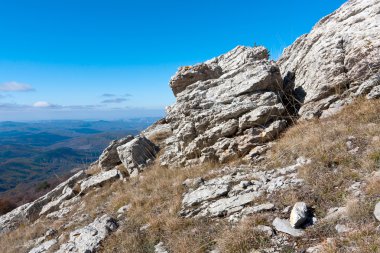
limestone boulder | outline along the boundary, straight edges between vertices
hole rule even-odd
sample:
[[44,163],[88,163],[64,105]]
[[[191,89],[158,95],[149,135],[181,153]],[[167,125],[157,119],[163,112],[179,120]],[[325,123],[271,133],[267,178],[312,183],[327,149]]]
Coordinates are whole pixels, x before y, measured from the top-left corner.
[[273,138],[286,127],[286,121],[280,121],[287,112],[282,100],[284,94],[283,83],[279,68],[275,62],[268,60],[268,50],[263,47],[248,47],[238,46],[230,52],[200,64],[190,67],[183,67],[172,77],[170,84],[176,97],[176,103],[172,106],[168,107],[165,122],[170,125],[173,134],[165,140],[164,148],[161,160],[162,165],[173,166],[191,165],[207,161],[226,162],[234,158],[246,155],[256,146],[261,143]]
[[117,152],[122,163],[127,170],[130,176],[134,176],[138,174],[145,166],[154,161],[159,150],[157,146],[145,137],[143,136],[137,136],[132,140],[123,145],[117,147]]
[[[379,26],[380,20],[379,16],[380,2],[376,0],[349,0],[336,11],[320,20],[314,27],[309,34],[302,35],[292,45],[285,49],[278,62],[283,77],[294,75],[295,97],[303,104],[299,112],[301,117],[308,118],[321,115],[323,111],[329,109],[334,102],[354,93],[360,85],[379,74],[380,68],[380,39]],[[371,87],[367,86],[366,94],[370,93],[374,86],[379,87],[378,84]],[[377,97],[376,87],[369,97]],[[359,89],[358,93],[363,95],[363,89]]]
[[133,136],[127,136],[127,137],[117,140],[112,141],[108,147],[103,151],[99,158],[98,163],[99,167],[103,170],[109,170],[114,168],[122,163],[117,152],[117,148],[120,146],[125,144],[133,140]]

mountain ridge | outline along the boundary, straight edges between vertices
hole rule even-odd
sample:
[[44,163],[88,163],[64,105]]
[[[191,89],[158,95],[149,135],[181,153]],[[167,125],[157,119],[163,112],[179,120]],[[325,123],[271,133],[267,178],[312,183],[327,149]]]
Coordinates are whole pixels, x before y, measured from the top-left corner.
[[[14,252],[25,249],[30,252],[242,252],[378,252],[378,223],[380,219],[380,168],[379,133],[380,61],[378,57],[380,29],[380,2],[373,0],[350,0],[336,11],[320,20],[309,33],[298,38],[283,54],[277,62],[268,60],[268,51],[263,47],[249,47],[239,46],[224,54],[203,63],[179,68],[169,84],[176,97],[176,103],[168,108],[166,117],[158,121],[136,136],[129,136],[113,141],[87,170],[80,171],[45,195],[0,217],[0,243],[14,238],[19,245],[0,246],[4,252]],[[28,239],[20,237],[24,232]]]

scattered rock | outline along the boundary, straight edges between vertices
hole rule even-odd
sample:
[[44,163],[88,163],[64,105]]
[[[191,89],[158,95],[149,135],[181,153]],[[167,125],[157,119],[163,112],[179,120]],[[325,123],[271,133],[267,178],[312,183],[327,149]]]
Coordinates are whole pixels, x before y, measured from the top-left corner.
[[[263,211],[269,211],[274,209],[274,205],[270,203],[246,207],[260,196],[274,193],[278,191],[302,185],[304,181],[297,178],[296,170],[306,162],[299,160],[297,164],[286,167],[273,170],[260,171],[249,166],[243,167],[227,167],[216,171],[224,171],[228,173],[218,177],[203,182],[197,189],[189,188],[183,197],[181,215],[186,217],[199,216],[220,217],[229,216],[234,214],[234,217],[230,217],[230,222],[236,222],[244,216]],[[187,184],[192,180],[186,180]]]
[[155,251],[153,252],[158,253],[167,253],[169,252],[165,249],[164,244],[163,242],[159,242],[156,246],[155,244]]
[[304,231],[301,229],[299,229],[293,228],[288,220],[281,219],[276,217],[272,224],[276,230],[293,236],[296,237],[300,237],[304,235]]
[[302,202],[297,202],[293,207],[293,208],[290,215],[290,223],[293,228],[300,228],[308,219],[308,209],[306,203]]
[[127,212],[131,207],[131,205],[129,204],[124,206],[123,206],[118,209],[117,213],[119,214],[123,214]]
[[204,201],[211,200],[221,196],[223,196],[227,194],[229,189],[229,182],[224,180],[226,178],[216,178],[218,179],[211,180],[202,185],[198,188],[190,193],[185,195],[182,202],[183,206],[188,207],[198,204]]
[[263,225],[259,225],[253,228],[255,232],[256,231],[261,232],[268,236],[269,237],[271,237],[273,234],[273,229],[271,227]]
[[343,219],[347,217],[348,213],[347,207],[333,207],[335,208],[331,208],[327,211],[327,215],[322,219],[325,221],[329,221]]
[[117,229],[118,225],[114,219],[107,215],[103,215],[102,217],[96,219],[88,225],[82,228],[76,230],[70,233],[69,239],[67,243],[61,245],[57,253],[68,253],[66,252],[81,253],[94,252],[99,248],[100,244],[109,234]]
[[116,169],[111,169],[113,170],[103,171],[84,180],[80,185],[80,190],[82,195],[83,194],[85,193],[90,189],[94,187],[100,186],[105,183],[107,182],[111,182],[119,178],[120,176],[120,172]]
[[54,210],[57,206],[54,204],[50,204],[50,202],[55,201],[59,202],[67,198],[67,190],[70,188],[74,187],[75,184],[87,176],[83,171],[80,171],[74,175],[64,182],[60,184],[52,190],[43,196],[32,202],[23,205],[4,215],[0,216],[0,233],[6,232],[11,230],[17,228],[19,224],[24,223],[28,221],[34,221],[40,217],[40,214],[43,209],[45,210],[44,214]]
[[335,229],[339,234],[344,233],[346,233],[351,231],[353,230],[345,225],[339,224],[338,223],[335,227]]
[[267,203],[263,204],[250,207],[247,207],[242,211],[242,215],[250,215],[256,213],[258,213],[264,211],[270,211],[274,209],[274,204],[270,203]]
[[374,214],[375,218],[379,221],[380,221],[380,202],[379,202],[375,205]]
[[30,250],[29,253],[47,253],[50,248],[56,244],[57,244],[58,241],[55,239],[54,239],[44,242],[38,246]]

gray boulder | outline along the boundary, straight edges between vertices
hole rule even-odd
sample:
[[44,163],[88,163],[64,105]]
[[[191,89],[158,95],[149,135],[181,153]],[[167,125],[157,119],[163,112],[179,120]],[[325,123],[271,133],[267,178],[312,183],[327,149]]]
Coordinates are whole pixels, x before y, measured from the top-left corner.
[[156,145],[146,138],[142,136],[137,136],[132,140],[118,147],[117,148],[117,152],[122,163],[127,170],[130,176],[134,176],[138,174],[145,166],[154,161],[159,150],[159,149]]
[[300,237],[304,235],[304,231],[300,229],[293,228],[288,220],[277,218],[276,217],[272,224],[277,231],[285,233],[295,237]]
[[[302,35],[289,47],[285,49],[278,62],[283,76],[290,72],[295,75],[294,85],[296,90],[295,95],[299,101],[304,103],[299,112],[302,118],[309,118],[315,116],[320,116],[323,111],[329,109],[334,103],[349,94],[353,94],[361,84],[380,72],[380,51],[379,14],[380,2],[376,0],[350,0],[341,6],[338,10],[323,18],[317,23],[309,34]],[[370,93],[374,86],[368,87],[364,94]],[[375,97],[375,91],[368,97]]]
[[121,176],[120,172],[116,169],[111,169],[113,170],[103,171],[101,172],[88,178],[82,182],[81,181],[80,188],[81,194],[88,192],[91,188],[96,187],[108,182],[111,182],[121,177]]
[[103,170],[109,170],[114,168],[122,163],[117,152],[117,147],[118,147],[127,143],[131,141],[134,137],[130,135],[126,137],[119,140],[115,140],[111,142],[109,146],[103,151],[99,158],[98,163],[99,167]]
[[297,202],[293,207],[290,216],[290,223],[293,228],[298,228],[302,226],[308,219],[308,209],[306,203],[302,202]]

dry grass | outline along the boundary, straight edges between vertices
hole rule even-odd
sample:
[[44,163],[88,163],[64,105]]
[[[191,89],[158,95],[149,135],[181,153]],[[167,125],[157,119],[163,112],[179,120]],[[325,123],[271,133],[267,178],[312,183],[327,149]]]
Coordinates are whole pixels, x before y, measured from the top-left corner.
[[[109,197],[109,204],[107,208],[109,212],[114,212],[126,204],[131,204],[131,209],[128,211],[125,226],[122,226],[119,232],[104,242],[103,252],[153,252],[154,245],[161,241],[173,252],[206,252],[214,243],[214,237],[220,229],[221,224],[217,224],[209,219],[184,219],[179,217],[178,213],[181,207],[182,195],[185,189],[182,185],[183,181],[188,178],[192,178],[203,175],[208,171],[215,167],[211,163],[206,165],[182,169],[173,170],[161,167],[157,165],[151,167],[140,177],[131,179],[127,182],[120,185],[116,192]],[[149,228],[144,230],[140,228],[149,223]]]
[[27,249],[32,245],[28,245],[28,241],[39,238],[44,235],[48,227],[53,227],[49,224],[44,222],[40,222],[35,224],[21,225],[18,229],[4,234],[0,238],[0,252],[5,253],[14,253],[27,252]]
[[[374,171],[380,169],[380,101],[359,101],[347,107],[339,114],[331,118],[298,123],[285,132],[272,149],[268,159],[262,165],[271,168],[293,164],[295,159],[301,156],[312,159],[312,163],[299,170],[299,176],[305,180],[305,185],[300,189],[292,189],[283,193],[276,194],[271,200],[279,210],[298,201],[304,201],[314,208],[318,218],[323,217],[328,208],[349,204],[349,216],[345,224],[358,229],[344,237],[340,236],[335,242],[327,247],[325,252],[346,252],[351,247],[361,249],[356,252],[379,252],[379,239],[372,213],[374,204],[380,197],[380,179],[368,177]],[[64,228],[55,224],[60,233],[69,231],[86,224],[102,213],[108,213],[116,217],[118,208],[128,204],[132,205],[126,215],[122,217],[120,229],[103,242],[101,252],[129,252],[133,253],[154,252],[154,246],[159,242],[163,242],[169,252],[184,253],[204,253],[216,247],[223,252],[249,252],[254,248],[258,249],[268,246],[269,239],[264,235],[251,229],[258,224],[268,224],[272,219],[259,216],[252,217],[236,227],[232,227],[223,220],[197,219],[185,219],[179,216],[182,198],[185,189],[182,183],[185,179],[203,176],[216,167],[212,164],[178,169],[169,169],[153,164],[138,177],[130,179],[126,182],[118,181],[85,195],[82,201],[86,206],[78,215],[85,213],[89,215],[89,219],[74,224],[70,227]],[[41,237],[52,224],[41,222],[35,225],[22,227],[17,230],[4,235],[0,239],[0,252],[22,252],[26,249],[23,245],[29,240]],[[323,240],[329,237],[336,237],[335,227],[336,221],[321,222],[307,230],[307,238]],[[362,202],[350,202],[351,198],[346,189],[356,181],[367,181],[364,191],[365,197]],[[346,142],[349,136],[354,136],[353,145],[360,148],[356,154],[348,152]],[[140,229],[148,224],[148,229]]]
[[229,228],[227,228],[221,233],[217,239],[217,245],[221,252],[228,253],[243,253],[250,252],[254,249],[262,249],[268,247],[270,244],[270,238],[264,233],[254,229],[252,229],[256,226],[267,222],[258,215],[257,217],[251,217],[244,220],[240,226]]
[[[343,109],[341,113],[329,118],[302,122],[291,127],[279,140],[272,149],[270,155],[270,167],[284,166],[293,163],[295,159],[301,156],[312,159],[312,163],[306,166],[299,171],[300,177],[304,179],[306,183],[305,187],[302,191],[298,191],[297,199],[306,201],[317,208],[317,213],[324,214],[327,208],[344,204],[347,200],[347,195],[345,189],[351,185],[356,181],[363,179],[365,175],[369,174],[380,167],[380,151],[379,138],[375,138],[380,136],[380,101],[365,101],[360,100]],[[357,154],[348,153],[347,142],[350,135],[356,138],[352,141],[354,147],[359,147]]]

